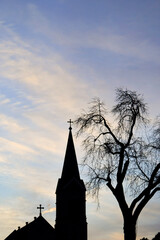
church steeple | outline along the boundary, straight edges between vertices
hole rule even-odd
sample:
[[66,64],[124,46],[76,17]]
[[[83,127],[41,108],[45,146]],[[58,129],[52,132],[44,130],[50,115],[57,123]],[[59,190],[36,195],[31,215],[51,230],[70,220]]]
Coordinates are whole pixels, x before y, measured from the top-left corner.
[[67,146],[65,156],[63,168],[62,172],[61,179],[66,182],[72,179],[72,178],[76,178],[76,179],[80,180],[80,178],[78,166],[75,150],[72,134],[72,129],[70,126],[69,131],[69,133]]
[[85,198],[85,193],[86,189],[83,181],[80,177],[77,160],[74,145],[72,134],[71,121],[70,119],[69,123],[70,123],[68,140],[66,150],[63,167],[61,177],[58,181],[56,192],[56,222],[55,226],[57,238],[57,240],[87,240],[87,230]]

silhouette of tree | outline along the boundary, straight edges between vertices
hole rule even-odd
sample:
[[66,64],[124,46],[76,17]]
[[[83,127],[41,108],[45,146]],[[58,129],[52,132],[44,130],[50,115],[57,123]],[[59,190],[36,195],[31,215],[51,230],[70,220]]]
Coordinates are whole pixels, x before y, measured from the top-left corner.
[[160,232],[158,232],[152,240],[160,240]]
[[[112,118],[107,117],[107,111],[103,102],[101,102],[98,98],[93,100],[88,110],[81,113],[81,115],[76,118],[75,123],[78,129],[77,132],[77,136],[84,134],[83,146],[86,154],[85,153],[84,163],[88,169],[88,179],[87,186],[91,194],[92,194],[98,198],[99,192],[102,185],[107,185],[107,186],[113,194],[119,205],[123,218],[124,240],[136,240],[136,226],[137,220],[142,210],[149,201],[160,189],[160,162],[159,158],[160,144],[160,120],[152,126],[147,119],[148,114],[147,109],[147,105],[143,100],[142,96],[133,91],[120,89],[116,89],[116,103],[111,112]],[[127,194],[131,195],[131,204],[128,203]],[[129,191],[126,193],[126,188]]]

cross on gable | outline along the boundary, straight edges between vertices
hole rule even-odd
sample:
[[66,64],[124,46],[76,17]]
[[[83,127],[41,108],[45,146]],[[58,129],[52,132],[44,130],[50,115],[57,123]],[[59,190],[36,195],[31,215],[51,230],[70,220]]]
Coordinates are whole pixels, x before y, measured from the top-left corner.
[[37,206],[37,209],[40,209],[40,212],[39,216],[42,216],[41,210],[45,208],[41,206],[43,205],[40,204],[38,208]]
[[71,130],[72,129],[71,124],[74,122],[70,119],[70,120],[66,122],[70,124],[69,130]]

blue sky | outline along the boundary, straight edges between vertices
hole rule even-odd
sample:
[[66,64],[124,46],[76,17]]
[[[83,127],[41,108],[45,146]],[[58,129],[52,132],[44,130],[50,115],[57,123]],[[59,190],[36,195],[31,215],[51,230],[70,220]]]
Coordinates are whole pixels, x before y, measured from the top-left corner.
[[[36,208],[40,203],[45,207],[43,215],[54,226],[55,214],[55,190],[58,178],[60,178],[68,133],[68,127],[67,122],[70,118],[74,119],[94,96],[100,97],[106,104],[109,110],[114,104],[115,92],[116,87],[122,87],[137,91],[142,94],[149,107],[150,118],[153,119],[159,114],[160,70],[160,0],[143,0],[139,1],[115,0],[34,0],[0,0],[0,7],[0,126],[1,130],[0,141],[0,240],[4,239],[8,234],[19,226],[23,226],[26,221],[30,221],[39,214]],[[101,209],[97,210],[97,205],[91,197],[87,197],[87,214],[89,230],[89,239],[96,240],[110,239],[115,240],[122,239],[122,220],[118,206],[114,199],[107,189],[102,189],[100,196]],[[160,210],[159,199],[155,197],[147,206],[140,218],[138,224],[138,239],[143,236],[151,238],[160,230]],[[74,139],[79,163],[81,162],[83,155],[80,139]]]

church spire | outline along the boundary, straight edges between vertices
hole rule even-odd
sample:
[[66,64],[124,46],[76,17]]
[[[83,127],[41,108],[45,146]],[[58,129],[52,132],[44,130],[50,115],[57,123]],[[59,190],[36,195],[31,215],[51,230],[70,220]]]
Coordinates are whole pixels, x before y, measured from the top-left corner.
[[72,121],[70,120],[67,122],[70,124],[69,129],[69,133],[64,162],[61,177],[58,181],[56,192],[56,222],[55,229],[56,227],[57,240],[87,240],[87,224],[86,220],[85,193],[86,189],[83,181],[80,177],[77,160],[74,145],[72,134],[72,127],[71,125]]
[[71,121],[70,119],[69,124],[70,122],[69,133],[67,145],[65,156],[63,168],[62,172],[61,179],[66,182],[72,179],[73,178],[80,179],[79,171],[78,166],[75,150],[72,134]]

